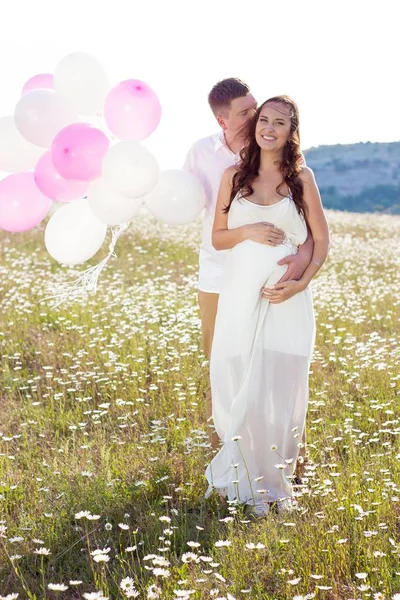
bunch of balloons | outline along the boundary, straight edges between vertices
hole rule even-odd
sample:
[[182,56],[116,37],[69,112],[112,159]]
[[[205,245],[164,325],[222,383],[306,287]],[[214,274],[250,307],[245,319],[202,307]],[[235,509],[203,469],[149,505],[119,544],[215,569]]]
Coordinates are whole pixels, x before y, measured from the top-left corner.
[[136,79],[125,80],[110,88],[108,77],[100,63],[93,56],[77,52],[63,58],[55,69],[54,74],[38,74],[28,80],[24,86],[13,116],[0,117],[0,170],[12,173],[0,181],[0,229],[12,232],[27,231],[37,226],[48,214],[53,201],[65,204],[50,217],[45,230],[45,245],[50,255],[60,263],[71,265],[83,263],[94,255],[103,244],[108,226],[124,226],[134,218],[144,202],[154,216],[165,223],[180,225],[195,220],[203,209],[205,200],[203,188],[194,176],[180,169],[161,172],[155,157],[140,143],[156,129],[161,119],[161,105],[155,92],[143,81]]

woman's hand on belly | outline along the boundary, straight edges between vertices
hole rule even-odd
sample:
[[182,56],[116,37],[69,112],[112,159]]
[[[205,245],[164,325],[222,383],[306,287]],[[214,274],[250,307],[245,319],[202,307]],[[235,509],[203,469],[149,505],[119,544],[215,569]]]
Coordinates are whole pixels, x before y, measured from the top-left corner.
[[276,246],[282,244],[285,239],[285,233],[281,229],[277,227],[272,223],[264,222],[254,223],[245,225],[245,234],[246,238],[255,242],[272,246]]
[[296,280],[291,280],[275,284],[272,288],[263,287],[261,291],[261,295],[265,298],[269,300],[269,302],[273,304],[277,304],[283,302],[288,299],[305,289],[303,284]]

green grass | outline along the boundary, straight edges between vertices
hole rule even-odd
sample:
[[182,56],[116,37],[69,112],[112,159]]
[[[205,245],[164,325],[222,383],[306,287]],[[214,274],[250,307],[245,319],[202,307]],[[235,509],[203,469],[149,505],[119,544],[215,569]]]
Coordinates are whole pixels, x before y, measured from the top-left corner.
[[[0,532],[0,596],[19,592],[19,598],[82,598],[84,593],[98,591],[110,599],[131,597],[120,588],[121,580],[131,576],[140,598],[176,599],[178,590],[188,590],[186,597],[284,600],[299,597],[345,600],[360,598],[387,599],[400,590],[399,295],[399,217],[358,215],[328,211],[333,246],[327,263],[312,285],[317,316],[317,343],[311,370],[307,434],[309,462],[298,499],[302,510],[284,515],[271,514],[265,519],[249,522],[240,507],[228,506],[214,496],[205,501],[205,468],[210,459],[205,412],[208,366],[201,349],[196,287],[199,223],[178,229],[160,225],[145,215],[138,218],[117,244],[117,255],[101,274],[97,294],[55,307],[46,299],[63,283],[72,282],[85,267],[67,269],[50,260],[43,246],[43,228],[26,234],[0,234]],[[107,548],[108,562],[95,562],[91,551]],[[48,589],[48,583],[65,583],[69,589],[59,592]],[[96,519],[79,518],[79,511],[89,511]],[[51,551],[48,556],[34,553],[41,546]],[[106,252],[102,250],[89,264],[96,264]]]

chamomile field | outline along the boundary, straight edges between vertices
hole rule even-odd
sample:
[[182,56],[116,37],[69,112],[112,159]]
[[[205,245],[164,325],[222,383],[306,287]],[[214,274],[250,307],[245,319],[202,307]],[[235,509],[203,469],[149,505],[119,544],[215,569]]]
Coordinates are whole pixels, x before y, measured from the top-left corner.
[[[317,337],[310,377],[310,395],[307,422],[307,461],[301,485],[294,487],[299,509],[256,520],[245,515],[241,505],[225,503],[215,494],[206,500],[204,470],[211,457],[204,409],[209,367],[202,352],[197,297],[197,259],[201,222],[178,228],[159,224],[146,214],[138,216],[118,242],[116,252],[101,275],[97,293],[54,307],[50,297],[61,285],[71,283],[86,266],[65,268],[51,260],[43,245],[44,226],[25,234],[0,234],[0,598],[15,599],[191,599],[346,600],[356,599],[389,600],[400,592],[400,409],[399,405],[400,217],[327,211],[333,245],[327,261],[312,285],[317,321]],[[107,248],[89,262],[96,265]]]

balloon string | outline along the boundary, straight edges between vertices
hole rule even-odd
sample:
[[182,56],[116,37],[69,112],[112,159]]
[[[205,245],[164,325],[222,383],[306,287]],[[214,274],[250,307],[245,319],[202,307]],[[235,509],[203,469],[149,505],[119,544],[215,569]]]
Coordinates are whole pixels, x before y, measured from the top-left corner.
[[44,298],[39,302],[44,302],[47,300],[56,300],[56,303],[52,305],[52,309],[58,306],[68,299],[75,300],[86,293],[91,292],[96,293],[99,276],[111,257],[116,257],[115,246],[120,236],[128,227],[131,222],[126,222],[111,228],[112,237],[109,246],[109,251],[105,258],[99,263],[82,272],[72,284],[67,285],[54,295]]

